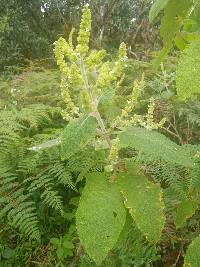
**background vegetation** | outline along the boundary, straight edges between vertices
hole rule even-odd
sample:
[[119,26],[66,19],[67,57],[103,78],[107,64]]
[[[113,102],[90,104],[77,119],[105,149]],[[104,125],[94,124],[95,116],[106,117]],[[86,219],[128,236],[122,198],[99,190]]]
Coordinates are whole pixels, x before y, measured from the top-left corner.
[[[91,143],[70,157],[63,155],[60,145],[60,136],[68,123],[63,118],[63,110],[67,106],[60,89],[61,76],[53,52],[54,47],[53,43],[61,37],[68,39],[72,28],[75,27],[74,42],[76,46],[81,16],[85,1],[43,0],[26,1],[22,0],[2,0],[0,8],[0,227],[0,267],[19,266],[65,266],[96,267],[95,261],[80,242],[75,220],[76,213],[85,184],[85,177],[90,173],[103,173],[105,168],[114,166],[115,162],[108,166],[108,150],[103,142]],[[126,101],[130,97],[134,81],[140,82],[143,76],[140,98],[135,108],[136,113],[145,117],[149,110],[149,100],[154,99],[153,117],[156,124],[165,118],[165,123],[156,131],[149,131],[153,135],[135,130],[135,137],[128,132],[124,137],[124,147],[118,151],[120,159],[133,164],[139,163],[141,173],[154,185],[160,184],[164,195],[164,207],[165,224],[158,242],[148,242],[136,219],[134,222],[129,215],[116,243],[99,266],[127,267],[132,266],[200,266],[200,247],[198,237],[200,233],[199,217],[200,167],[199,153],[200,125],[199,72],[200,68],[199,59],[200,44],[199,39],[199,16],[200,8],[198,1],[180,0],[181,9],[176,1],[154,1],[153,9],[151,0],[125,0],[121,1],[109,0],[90,0],[89,2],[92,15],[92,26],[90,42],[91,50],[107,49],[107,58],[113,65],[118,56],[118,49],[122,41],[127,44],[127,56],[126,67],[123,72],[124,78],[120,85],[113,103],[109,94],[105,93],[105,101],[100,107],[100,112],[110,128],[109,132],[113,139],[116,134],[112,127],[112,122],[119,116],[119,108],[123,109]],[[72,97],[75,103],[80,103],[78,86],[74,86]],[[148,221],[151,214],[146,214],[143,220]],[[88,77],[93,83],[93,76]],[[159,143],[151,143],[155,139]],[[113,84],[109,89],[112,93]]]

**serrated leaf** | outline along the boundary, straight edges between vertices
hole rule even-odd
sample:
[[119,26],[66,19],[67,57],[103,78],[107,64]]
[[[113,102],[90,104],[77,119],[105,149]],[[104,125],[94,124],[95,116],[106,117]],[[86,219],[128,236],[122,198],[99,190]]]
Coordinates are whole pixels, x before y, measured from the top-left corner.
[[150,22],[152,23],[154,20],[158,15],[165,7],[169,1],[170,0],[156,0],[152,6],[150,10],[149,17]]
[[122,197],[116,185],[108,182],[107,177],[102,173],[92,173],[87,176],[87,180],[86,185],[83,191],[77,211],[76,216],[76,223],[79,236],[81,243],[90,257],[97,263],[95,264],[100,264],[104,260],[108,253],[113,247],[117,241],[125,223],[126,217],[126,211],[123,204]]
[[200,94],[200,74],[199,76],[200,70],[200,38],[196,40],[185,49],[180,58],[177,69],[176,74],[176,79],[177,93],[180,98],[184,100],[189,99],[196,94]]
[[198,238],[195,238],[189,246],[187,250],[184,262],[184,267],[199,267],[200,265],[200,237],[196,237]]
[[183,150],[181,146],[178,145],[159,132],[149,130],[144,128],[136,127],[129,127],[123,132],[119,135],[122,147],[130,147],[134,148],[140,152],[144,153],[150,160],[161,160],[174,163],[187,167],[193,167],[193,162],[190,156],[187,152]]
[[178,204],[174,211],[172,213],[174,220],[174,222],[177,228],[178,228],[182,227],[187,220],[187,219],[191,218],[194,214],[198,207],[197,203],[194,201],[187,199],[189,200],[185,200]]
[[120,190],[123,195],[125,200],[124,202],[134,220],[138,227],[141,231],[146,237],[149,241],[155,243],[159,241],[162,231],[164,227],[165,220],[163,212],[164,205],[162,197],[162,191],[160,185],[151,183],[146,177],[135,168],[135,171],[132,167],[132,170],[127,172],[122,172],[118,174],[117,182]]
[[92,138],[96,137],[95,136],[97,124],[96,119],[93,117],[81,117],[81,118],[71,121],[64,130],[61,140],[61,157],[63,160],[67,159],[73,155],[78,152],[90,142]]

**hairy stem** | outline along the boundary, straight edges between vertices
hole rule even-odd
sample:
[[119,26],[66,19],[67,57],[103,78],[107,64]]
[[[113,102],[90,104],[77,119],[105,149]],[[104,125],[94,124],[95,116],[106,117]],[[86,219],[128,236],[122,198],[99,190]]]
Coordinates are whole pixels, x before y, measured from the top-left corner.
[[80,59],[80,66],[81,76],[82,74],[85,89],[88,93],[90,97],[92,105],[93,112],[92,112],[97,121],[100,128],[102,132],[102,134],[107,142],[110,148],[112,146],[111,141],[108,132],[107,132],[105,124],[101,116],[101,115],[98,110],[98,104],[97,97],[94,96],[90,87],[87,76],[84,64],[82,57]]

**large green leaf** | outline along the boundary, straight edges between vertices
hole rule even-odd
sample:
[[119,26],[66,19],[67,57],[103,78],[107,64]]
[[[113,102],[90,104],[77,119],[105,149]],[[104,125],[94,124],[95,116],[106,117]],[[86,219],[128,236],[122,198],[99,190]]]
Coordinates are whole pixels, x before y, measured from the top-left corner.
[[94,138],[96,131],[97,123],[95,118],[93,117],[81,117],[81,118],[71,121],[64,130],[61,140],[61,155],[62,159],[67,159],[79,151],[90,142],[92,138]]
[[150,22],[154,22],[153,21],[158,15],[165,7],[169,1],[170,0],[156,0],[152,6],[150,10],[149,17]]
[[187,220],[187,219],[191,218],[194,214],[198,207],[197,203],[195,201],[188,199],[189,200],[185,200],[178,204],[172,213],[174,220],[174,222],[177,228],[178,228],[182,227]]
[[81,243],[91,258],[99,265],[104,260],[108,253],[113,247],[117,241],[120,234],[124,226],[126,218],[126,211],[123,204],[122,197],[116,185],[109,182],[106,176],[102,173],[92,173],[87,176],[87,182],[82,194],[76,216],[76,222],[77,228]]
[[147,129],[138,127],[129,127],[123,132],[119,135],[122,146],[127,147],[132,147],[139,151],[143,153],[151,160],[163,160],[167,162],[170,162],[187,167],[193,167],[193,162],[189,154],[180,146],[173,142],[165,136],[160,133],[155,131],[151,131]]
[[197,40],[192,43],[189,47],[185,49],[179,61],[176,74],[176,78],[177,92],[178,96],[184,100],[185,100],[190,98],[196,94],[200,94],[200,42],[200,38],[197,39]]
[[189,0],[181,0],[177,1],[175,0],[171,0],[166,6],[164,15],[161,21],[160,32],[164,44],[166,45],[172,42],[176,34],[179,30],[182,24],[182,21],[179,19],[177,19],[177,16],[184,17],[187,13],[188,9],[190,8],[191,4]]
[[161,22],[160,31],[161,36],[165,45],[168,44],[173,41],[174,38],[176,34],[179,30],[180,28],[183,24],[183,20],[179,19],[181,18],[185,18],[185,17],[188,13],[188,12],[192,5],[192,1],[190,0],[178,0],[180,1],[174,0],[170,0],[166,6],[164,15]]
[[168,53],[173,46],[173,42],[176,35],[180,30],[180,29],[183,25],[183,19],[188,13],[192,5],[192,0],[172,0],[168,1],[162,0],[162,1],[158,1],[158,12],[161,6],[165,7],[164,8],[164,15],[162,18],[160,28],[160,34],[162,38],[164,46],[162,50],[158,56],[153,62],[154,63],[154,67],[157,67]]
[[130,213],[138,227],[141,231],[146,237],[149,241],[155,243],[159,241],[164,225],[165,220],[164,216],[163,211],[164,206],[162,196],[162,191],[159,184],[154,184],[147,179],[143,174],[137,171],[137,168],[132,168],[126,172],[122,172],[118,174],[117,184],[124,197],[125,206],[129,209]]
[[200,267],[200,237],[197,237],[197,238],[193,240],[193,241],[188,248],[186,254],[184,263],[184,267]]

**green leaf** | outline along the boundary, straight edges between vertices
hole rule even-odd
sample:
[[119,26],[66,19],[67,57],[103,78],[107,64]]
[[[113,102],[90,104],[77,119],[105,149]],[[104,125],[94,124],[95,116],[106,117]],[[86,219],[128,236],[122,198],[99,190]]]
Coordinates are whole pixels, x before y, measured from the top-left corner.
[[150,22],[152,23],[154,20],[158,15],[165,7],[169,1],[170,0],[156,0],[152,6],[150,10],[149,17]]
[[86,146],[91,140],[91,139],[95,137],[97,124],[96,119],[93,117],[85,117],[85,116],[78,119],[71,121],[64,130],[62,137],[61,153],[61,157],[63,160],[67,159],[72,156]]
[[126,211],[123,204],[122,197],[116,185],[108,182],[107,177],[102,173],[92,173],[87,176],[87,182],[82,194],[76,216],[76,220],[77,228],[81,243],[90,257],[97,263],[95,264],[100,264],[104,260],[108,253],[113,247],[116,243],[125,223],[126,217]]
[[177,12],[175,4],[176,4],[175,1],[171,1],[166,7],[164,16],[163,17],[161,21],[160,30],[160,34],[162,38],[163,42],[165,46],[172,43],[174,38],[180,27],[180,24],[176,17]]
[[193,241],[189,246],[187,250],[184,263],[184,267],[199,267],[200,265],[200,237],[198,237],[193,240]]
[[57,238],[51,238],[50,241],[55,247],[57,247],[61,245],[61,240]]
[[165,13],[161,21],[160,32],[164,44],[166,45],[172,42],[176,34],[180,29],[180,28],[183,24],[183,20],[180,18],[184,18],[188,13],[188,12],[192,5],[192,1],[188,0],[183,0],[175,1],[177,0],[173,0],[167,3],[165,10]]
[[159,54],[157,59],[153,60],[153,67],[156,68],[158,67],[173,46],[173,42],[176,35],[180,30],[180,29],[183,25],[183,19],[188,13],[188,12],[192,5],[192,1],[188,0],[181,0],[177,1],[175,0],[167,1],[167,3],[163,0],[164,10],[164,15],[162,18],[160,28],[160,34],[162,38],[164,46],[162,50]]
[[187,199],[189,200],[185,200],[178,204],[174,211],[172,213],[174,220],[174,222],[177,228],[178,228],[182,227],[187,220],[187,219],[191,218],[194,214],[198,207],[197,203],[194,201]]
[[70,240],[64,240],[62,245],[63,245],[64,248],[68,250],[73,250],[74,249],[74,245],[72,241]]
[[179,50],[184,50],[186,48],[187,44],[187,43],[183,37],[183,35],[182,34],[178,34],[175,38],[175,43],[176,45]]
[[3,258],[6,259],[10,259],[15,256],[15,250],[8,247],[7,247],[1,252],[3,253],[1,253]]
[[64,257],[64,249],[61,247],[59,247],[56,251],[57,256],[59,260],[63,259]]
[[160,185],[151,183],[146,177],[135,168],[135,169],[130,170],[127,172],[122,172],[118,174],[118,178],[117,182],[120,189],[124,197],[125,201],[125,206],[127,207],[137,226],[146,237],[149,241],[155,243],[159,241],[162,231],[164,227],[165,220],[164,216],[163,211],[164,206],[162,196],[163,194]]
[[187,167],[193,167],[193,162],[190,156],[187,152],[182,149],[182,147],[173,142],[165,136],[160,133],[155,131],[151,131],[147,129],[138,127],[130,127],[123,131],[119,136],[122,146],[127,147],[132,147],[146,155],[149,159],[154,161],[157,160],[161,160],[174,163]]
[[180,98],[184,100],[189,99],[196,94],[200,94],[200,74],[199,76],[200,70],[200,38],[196,40],[190,45],[185,49],[180,58],[177,69],[176,74],[176,79],[177,93]]

